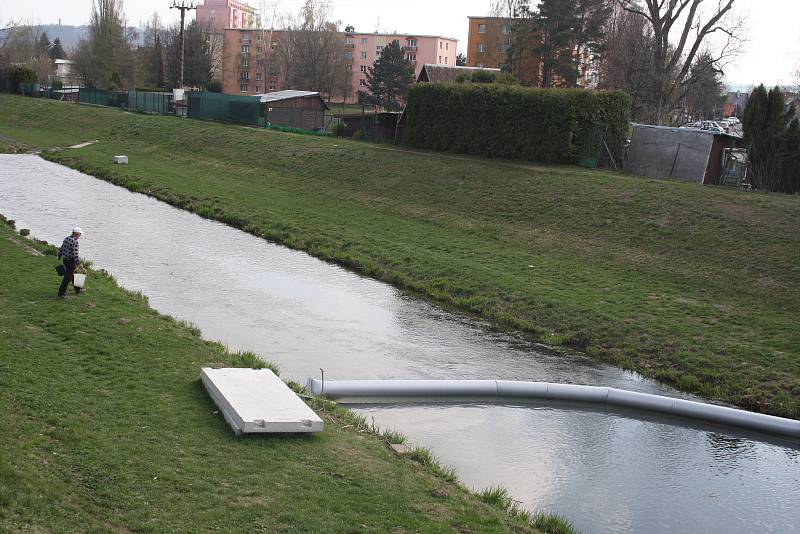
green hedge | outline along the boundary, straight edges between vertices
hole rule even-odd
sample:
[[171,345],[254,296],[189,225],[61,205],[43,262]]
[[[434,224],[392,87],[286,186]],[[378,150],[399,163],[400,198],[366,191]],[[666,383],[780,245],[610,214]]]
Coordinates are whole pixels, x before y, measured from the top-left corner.
[[582,90],[536,89],[505,85],[467,84],[425,84],[413,85],[407,100],[407,122],[406,141],[416,147],[493,157],[533,160],[550,163],[580,163],[608,157],[603,145],[604,139],[618,163],[621,158],[630,116],[631,100],[626,93]]

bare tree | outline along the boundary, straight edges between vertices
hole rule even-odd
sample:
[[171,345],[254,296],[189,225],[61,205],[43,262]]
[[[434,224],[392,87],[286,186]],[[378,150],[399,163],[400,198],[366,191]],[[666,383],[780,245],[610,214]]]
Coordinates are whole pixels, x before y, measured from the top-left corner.
[[88,38],[77,47],[75,57],[76,67],[85,80],[87,84],[103,87],[118,86],[133,86],[135,82],[136,64],[131,46],[134,36],[129,28],[125,26],[122,4],[122,0],[94,0],[92,10]]
[[732,9],[736,0],[616,0],[622,9],[644,20],[652,33],[652,88],[654,103],[652,121],[658,124],[674,121],[673,113],[686,93],[693,63],[698,54],[708,46],[710,37],[720,35],[724,37],[724,42],[712,56],[716,64],[722,63],[737,51],[741,42],[742,22],[734,17]]
[[347,57],[348,51],[343,34],[339,30],[339,23],[331,21],[331,11],[330,4],[324,0],[307,0],[297,18],[288,23],[284,38],[277,45],[277,55],[287,88],[318,91],[329,97],[337,96],[344,97],[348,96],[351,80],[352,58]]

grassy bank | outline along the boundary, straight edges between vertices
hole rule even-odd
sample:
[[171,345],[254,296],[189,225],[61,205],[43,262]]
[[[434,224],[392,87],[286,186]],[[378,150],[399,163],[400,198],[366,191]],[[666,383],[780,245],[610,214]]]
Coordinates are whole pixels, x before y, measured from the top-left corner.
[[198,381],[199,367],[211,364],[240,365],[244,358],[228,355],[220,345],[203,341],[194,329],[152,311],[142,297],[123,291],[106,275],[91,273],[87,295],[58,300],[53,256],[37,257],[12,240],[12,231],[4,224],[0,226],[0,275],[4,280],[0,292],[0,438],[0,532],[105,532],[109,531],[196,532],[220,529],[247,532],[535,532],[524,516],[507,514],[491,494],[473,495],[454,483],[453,474],[437,466],[425,451],[417,451],[408,458],[397,458],[388,450],[385,439],[370,432],[362,419],[330,404],[319,414],[325,418],[326,431],[313,437],[235,437]]
[[[98,138],[101,142],[83,149],[57,152],[47,157],[141,192],[389,282],[437,301],[490,319],[502,327],[523,329],[541,341],[578,347],[597,358],[637,370],[686,390],[761,411],[795,418],[800,412],[800,198],[755,194],[557,166],[538,166],[405,150],[338,139],[303,136],[180,119],[129,114],[118,111],[4,96],[0,98],[0,135],[31,146],[64,146]],[[117,152],[130,156],[131,165],[116,168],[109,161]]]

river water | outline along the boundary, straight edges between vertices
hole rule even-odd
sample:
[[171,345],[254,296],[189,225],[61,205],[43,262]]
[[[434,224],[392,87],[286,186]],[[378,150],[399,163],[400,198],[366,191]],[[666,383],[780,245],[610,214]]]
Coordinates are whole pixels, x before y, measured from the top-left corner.
[[[205,338],[221,341],[231,349],[248,349],[281,366],[283,376],[302,382],[324,369],[326,379],[419,378],[511,379],[598,385],[687,398],[682,394],[640,376],[576,356],[557,355],[518,336],[495,332],[487,324],[433,307],[394,288],[145,197],[30,155],[0,155],[0,212],[41,239],[57,245],[75,224],[84,228],[80,252],[98,268],[107,269],[124,288],[142,291],[156,310],[196,324]],[[562,405],[406,405],[354,406],[383,428],[397,428],[415,444],[426,446],[447,465],[455,467],[462,482],[478,490],[498,483],[508,488],[512,497],[529,509],[561,513],[583,532],[800,532],[800,448],[796,444],[709,425],[693,424],[631,412]]]

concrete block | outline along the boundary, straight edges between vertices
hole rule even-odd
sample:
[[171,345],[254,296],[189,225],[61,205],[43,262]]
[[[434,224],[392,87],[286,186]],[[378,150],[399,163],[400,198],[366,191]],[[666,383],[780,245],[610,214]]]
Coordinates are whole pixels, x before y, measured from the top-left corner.
[[121,156],[114,156],[113,159],[114,163],[119,164],[128,164],[128,157],[123,155],[119,155]]
[[323,431],[323,421],[287,386],[271,371],[267,369],[260,370],[233,368],[218,369],[202,368],[201,379],[208,392],[236,434],[247,433],[311,433]]

